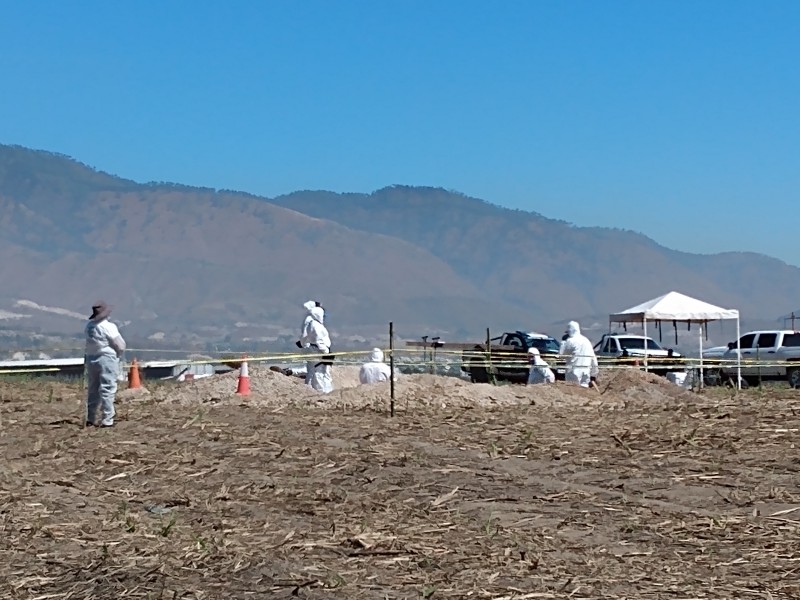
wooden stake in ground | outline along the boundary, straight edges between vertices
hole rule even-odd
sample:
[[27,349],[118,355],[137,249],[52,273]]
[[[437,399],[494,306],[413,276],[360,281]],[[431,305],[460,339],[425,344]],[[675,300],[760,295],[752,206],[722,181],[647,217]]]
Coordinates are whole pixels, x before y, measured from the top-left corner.
[[393,323],[394,322],[389,322],[389,339],[390,361],[390,416],[394,417],[395,409],[395,395],[394,380],[395,376],[394,357]]
[[82,393],[81,408],[81,415],[78,421],[81,423],[81,427],[85,429],[87,424],[88,408],[87,385],[87,358],[84,354],[82,380],[81,389]]

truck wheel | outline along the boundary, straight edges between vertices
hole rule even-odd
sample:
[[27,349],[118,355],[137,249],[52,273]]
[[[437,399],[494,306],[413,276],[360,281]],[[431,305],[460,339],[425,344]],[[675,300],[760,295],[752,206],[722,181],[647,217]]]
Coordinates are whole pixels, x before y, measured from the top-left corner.
[[754,387],[759,387],[759,380],[757,376],[754,377],[750,376],[742,376],[743,380],[747,383],[747,388]]
[[703,384],[708,387],[721,386],[726,380],[721,370],[713,369],[709,369],[704,371]]
[[800,388],[800,368],[793,368],[787,369],[787,379],[790,386],[795,389]]
[[472,363],[470,370],[470,375],[472,383],[488,383],[489,381],[488,372],[485,366],[479,363]]

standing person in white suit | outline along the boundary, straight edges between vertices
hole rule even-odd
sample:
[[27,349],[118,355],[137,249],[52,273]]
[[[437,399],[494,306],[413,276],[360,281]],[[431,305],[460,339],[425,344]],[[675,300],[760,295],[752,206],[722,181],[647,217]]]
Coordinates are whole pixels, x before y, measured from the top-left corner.
[[[301,327],[300,338],[295,344],[306,354],[310,353],[314,349],[308,348],[304,348],[301,340],[307,336],[309,324],[313,320],[311,316],[311,309],[315,307],[315,302],[310,300],[303,304],[303,307],[307,312]],[[307,369],[305,374],[304,383],[311,386],[311,379],[313,375],[313,371]]]
[[85,352],[84,359],[88,377],[86,426],[110,427],[114,426],[115,410],[114,404],[119,373],[119,360],[126,348],[126,343],[121,335],[117,326],[108,319],[112,308],[104,301],[98,301],[92,307],[92,313],[85,327]]
[[309,310],[311,319],[305,331],[304,335],[298,343],[303,348],[307,348],[316,355],[307,361],[307,373],[311,373],[310,384],[312,388],[325,393],[333,391],[331,371],[331,365],[318,354],[330,354],[331,343],[328,331],[324,324],[324,312],[321,307],[315,306]]
[[[324,317],[324,310],[319,301],[310,300],[302,304],[307,313],[301,327],[300,340],[307,336],[309,325],[313,319],[311,315],[311,310],[316,307],[319,307],[323,312]],[[311,385],[311,381],[313,376],[313,371],[307,370],[304,381],[306,385]],[[304,353],[313,353],[317,351],[313,348],[308,347]],[[299,348],[304,349],[302,344],[299,340],[296,344]]]
[[562,343],[560,349],[560,354],[567,357],[566,365],[565,380],[588,388],[593,380],[598,376],[598,362],[591,341],[581,333],[579,324],[575,321],[570,321],[567,327],[566,333],[567,337]]

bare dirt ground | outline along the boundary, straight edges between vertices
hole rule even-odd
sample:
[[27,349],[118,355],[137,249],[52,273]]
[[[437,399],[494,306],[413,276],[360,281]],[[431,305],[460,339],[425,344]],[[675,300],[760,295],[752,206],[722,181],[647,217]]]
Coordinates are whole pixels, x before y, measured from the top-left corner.
[[119,394],[117,427],[109,429],[80,429],[80,386],[56,383],[0,381],[0,597],[27,599],[104,598],[341,598],[345,599],[456,598],[530,599],[549,598],[800,598],[800,394],[793,390],[691,393],[636,372],[607,376],[601,392],[558,386],[481,386],[433,376],[408,376],[397,383],[397,416],[387,417],[388,387],[356,387],[352,373],[338,372],[339,390],[327,398],[309,391],[293,378],[253,368],[252,396],[234,397],[235,376]]

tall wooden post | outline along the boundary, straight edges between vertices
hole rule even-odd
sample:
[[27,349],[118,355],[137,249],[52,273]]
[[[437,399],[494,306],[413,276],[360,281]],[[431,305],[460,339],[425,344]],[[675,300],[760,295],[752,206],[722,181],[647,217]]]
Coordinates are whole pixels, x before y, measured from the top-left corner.
[[393,322],[389,322],[389,338],[390,360],[390,416],[393,417],[395,410],[395,376],[394,359],[393,326]]
[[490,328],[487,327],[486,332],[486,364],[487,382],[492,383],[492,384],[496,383],[492,368],[491,347],[491,343]]

